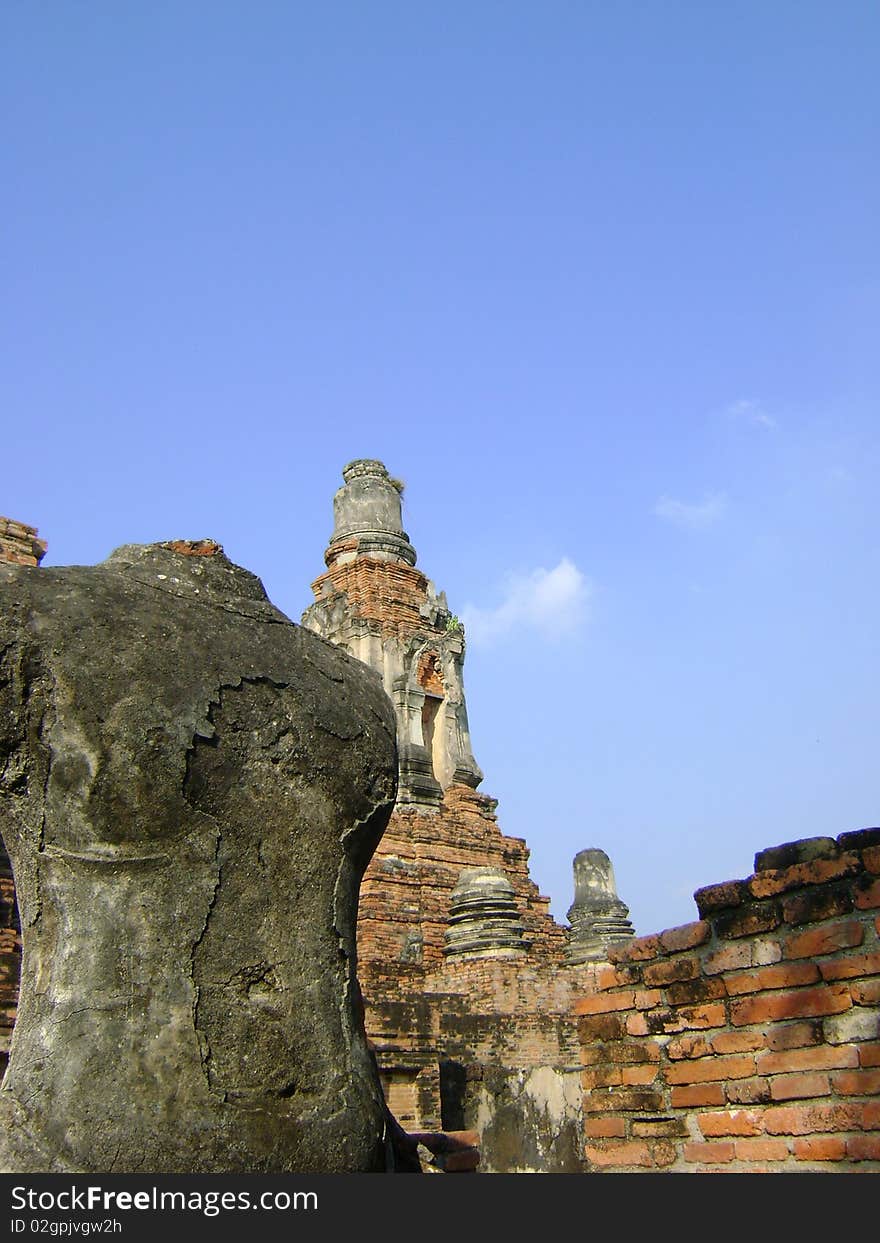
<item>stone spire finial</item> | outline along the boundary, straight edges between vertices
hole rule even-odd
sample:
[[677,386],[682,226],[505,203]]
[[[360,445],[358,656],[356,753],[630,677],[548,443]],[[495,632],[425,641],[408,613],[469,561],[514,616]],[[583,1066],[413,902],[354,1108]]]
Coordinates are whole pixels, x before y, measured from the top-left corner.
[[609,856],[600,848],[588,848],[578,853],[573,860],[575,899],[567,914],[570,925],[570,940],[567,957],[569,963],[575,965],[591,960],[600,960],[606,958],[608,946],[629,940],[634,934],[633,926],[628,919],[629,909],[617,896],[613,867]]
[[463,870],[451,894],[449,924],[444,952],[447,958],[504,957],[520,956],[526,952],[522,924],[511,883],[501,869],[489,866]]
[[401,523],[401,483],[391,477],[381,461],[359,458],[343,468],[344,484],[334,496],[334,531],[325,555],[327,572],[314,582],[315,602],[302,615],[303,624],[380,672],[397,715],[400,772],[398,802],[437,808],[450,786],[478,787],[483,776],[472,753],[463,684],[464,632],[449,610],[446,598],[415,565],[416,554]]
[[383,463],[374,459],[359,459],[349,463],[343,470],[344,485],[334,496],[334,529],[325,558],[328,565],[349,561],[359,554],[366,554],[378,560],[402,561],[415,566],[416,554],[402,525],[401,508],[402,484],[391,477]]

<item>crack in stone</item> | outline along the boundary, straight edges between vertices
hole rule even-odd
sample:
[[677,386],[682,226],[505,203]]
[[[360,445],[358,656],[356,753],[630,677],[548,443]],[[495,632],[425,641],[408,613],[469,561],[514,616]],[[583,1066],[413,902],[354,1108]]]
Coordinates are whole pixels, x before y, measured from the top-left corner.
[[[192,1020],[198,1044],[200,1064],[204,1074],[208,1088],[212,1090],[210,1075],[210,1064],[212,1056],[210,1042],[199,1023],[199,1007],[201,995],[200,987],[196,982],[196,956],[209,927],[210,919],[215,906],[222,882],[222,866],[220,860],[220,854],[223,836],[221,827],[217,825],[213,863],[216,870],[214,887],[207,908],[202,927],[191,948],[189,969],[190,981],[193,989]],[[208,817],[216,824],[214,817]]]

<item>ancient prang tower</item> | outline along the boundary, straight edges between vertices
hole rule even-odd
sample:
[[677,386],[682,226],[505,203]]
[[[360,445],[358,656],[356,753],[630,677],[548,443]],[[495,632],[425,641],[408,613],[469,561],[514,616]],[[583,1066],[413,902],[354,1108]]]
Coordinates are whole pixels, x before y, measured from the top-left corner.
[[[409,1128],[452,1127],[473,1121],[477,1096],[529,1096],[528,1073],[532,1065],[554,1066],[558,1099],[564,1102],[566,1077],[579,1074],[575,1025],[570,1015],[570,993],[580,965],[604,958],[608,944],[632,937],[626,907],[615,897],[611,867],[590,869],[589,896],[569,913],[578,942],[548,915],[549,902],[530,879],[526,842],[502,835],[495,814],[497,800],[478,791],[483,775],[473,755],[462,675],[466,637],[444,596],[416,566],[416,553],[401,523],[401,486],[378,460],[356,460],[343,469],[344,484],[334,498],[334,528],[325,556],[327,570],[313,585],[315,600],[303,615],[303,624],[379,671],[398,718],[399,788],[396,809],[362,884],[358,928],[358,969],[367,1009],[367,1029],[376,1049],[391,1110]],[[564,1104],[558,1113],[562,1137],[547,1134],[533,1144],[547,1147],[539,1161],[570,1169]],[[539,1110],[542,1103],[530,1100],[525,1112]]]

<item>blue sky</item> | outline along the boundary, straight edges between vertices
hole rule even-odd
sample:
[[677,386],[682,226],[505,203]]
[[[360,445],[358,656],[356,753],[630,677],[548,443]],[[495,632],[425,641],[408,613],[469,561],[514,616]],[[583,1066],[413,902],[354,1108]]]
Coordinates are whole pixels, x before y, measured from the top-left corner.
[[50,545],[45,565],[98,562],[120,543],[209,536],[262,578],[273,601],[298,620],[322,563],[341,466],[356,456],[380,457],[406,484],[404,519],[424,569],[468,623],[467,689],[475,751],[506,833],[528,839],[534,877],[562,920],[572,897],[571,856],[586,845],[606,848],[639,933],[690,921],[695,887],[748,874],[758,848],[878,824],[878,585],[876,481],[880,470],[878,193],[880,13],[874,3],[512,3],[224,3],[13,3],[0,15],[3,218],[2,513],[37,526]]

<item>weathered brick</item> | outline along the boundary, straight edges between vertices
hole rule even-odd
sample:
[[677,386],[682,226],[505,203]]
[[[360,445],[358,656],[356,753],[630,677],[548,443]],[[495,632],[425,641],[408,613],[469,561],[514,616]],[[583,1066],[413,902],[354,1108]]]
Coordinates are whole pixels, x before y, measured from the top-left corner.
[[875,1042],[858,1045],[859,1065],[864,1068],[880,1066],[880,1042]]
[[670,959],[650,964],[644,968],[643,977],[645,984],[652,986],[661,986],[680,981],[691,980],[700,975],[699,962],[692,956],[677,956]]
[[653,1162],[656,1168],[661,1169],[671,1165],[676,1161],[678,1154],[676,1144],[667,1140],[659,1138],[647,1141],[650,1149]]
[[742,907],[729,913],[716,916],[712,921],[717,937],[729,939],[751,936],[770,931],[780,926],[781,920],[781,911],[778,902],[763,902]]
[[880,1129],[880,1101],[875,1101],[860,1105],[861,1117],[861,1126],[864,1131]]
[[880,977],[865,981],[856,981],[850,984],[850,992],[854,1005],[861,1006],[871,1006],[876,1007],[880,1006]]
[[870,953],[844,957],[819,965],[824,979],[832,980],[880,974],[880,953]]
[[658,1117],[650,1119],[634,1119],[631,1125],[632,1135],[637,1138],[668,1138],[683,1137],[688,1135],[687,1121],[683,1118],[669,1117]]
[[853,1046],[822,1046],[816,1047],[797,1048],[779,1052],[767,1052],[757,1055],[757,1070],[763,1074],[782,1074],[809,1071],[855,1068],[859,1065],[857,1048]]
[[579,1018],[577,1024],[580,1037],[585,1040],[599,1039],[605,1041],[621,1038],[625,1033],[625,1019],[618,1013],[603,1013],[605,1014],[586,1015]]
[[607,1060],[616,1064],[627,1063],[657,1063],[660,1059],[660,1046],[652,1038],[641,1041],[621,1041],[608,1044],[605,1048],[605,1055]]
[[842,1095],[880,1095],[880,1069],[845,1070],[831,1076],[831,1082],[835,1091]]
[[762,1133],[761,1116],[757,1110],[728,1110],[721,1112],[717,1112],[697,1115],[697,1124],[704,1138],[714,1138],[724,1136],[752,1136]]
[[671,1090],[670,1101],[672,1108],[688,1108],[702,1106],[724,1105],[725,1101],[724,1086],[720,1083],[705,1083],[707,1084],[674,1086]]
[[584,1135],[588,1138],[618,1138],[626,1135],[626,1125],[624,1119],[613,1117],[596,1117],[585,1119],[583,1125]]
[[812,1020],[775,1025],[766,1032],[766,1046],[768,1050],[776,1051],[818,1044],[822,1043],[824,1038],[821,1020]]
[[643,1017],[650,1034],[659,1035],[665,1034],[670,1031],[681,1031],[686,1025],[680,1018],[677,1013],[667,1006],[660,1006],[646,1012]]
[[593,1164],[603,1168],[618,1167],[639,1167],[658,1168],[671,1164],[675,1158],[675,1150],[673,1145],[664,1141],[636,1141],[622,1142],[611,1140],[585,1146],[585,1157]]
[[874,1010],[861,1007],[855,1007],[844,1013],[824,1019],[823,1027],[825,1038],[828,1043],[837,1045],[875,1040],[880,1032],[880,1015]]
[[735,1155],[737,1160],[750,1162],[767,1161],[771,1162],[786,1161],[789,1155],[788,1142],[778,1139],[768,1139],[764,1137],[752,1139],[736,1139],[735,1144]]
[[621,1070],[618,1066],[600,1065],[582,1070],[580,1076],[581,1085],[586,1091],[599,1087],[611,1087],[621,1085],[623,1081]]
[[753,966],[764,966],[779,962],[782,958],[782,946],[778,941],[765,938],[759,938],[749,943],[749,947]]
[[664,931],[660,935],[661,946],[667,951],[672,952],[682,951],[697,947],[705,943],[711,935],[711,926],[707,921],[701,920]]
[[693,896],[701,919],[712,913],[741,905],[747,893],[745,881],[730,881],[704,887],[696,891]]
[[710,1044],[712,1053],[725,1055],[729,1054],[755,1051],[764,1047],[764,1037],[763,1033],[738,1030],[721,1032],[711,1038]]
[[627,1034],[633,1036],[640,1036],[649,1034],[649,1027],[647,1019],[643,1012],[626,1015],[625,1025]]
[[604,1091],[600,1090],[589,1093],[583,1100],[584,1113],[635,1112],[657,1112],[662,1106],[660,1093],[646,1089],[628,1088]]
[[782,900],[783,921],[790,925],[799,925],[829,919],[852,912],[854,904],[852,890],[849,885],[815,887],[799,891],[785,896]]
[[767,1103],[770,1099],[770,1081],[765,1077],[755,1077],[729,1082],[724,1086],[725,1099],[727,1103],[745,1105]]
[[810,862],[798,863],[786,868],[759,873],[749,880],[748,890],[755,899],[771,897],[805,885],[819,885],[856,874],[862,867],[861,859],[856,852],[848,852],[835,859],[816,859]]
[[795,865],[809,862],[819,859],[832,859],[838,857],[840,849],[834,838],[817,836],[798,840],[767,848],[757,853],[754,858],[754,872],[759,873],[787,869]]
[[658,934],[642,937],[634,938],[624,944],[609,950],[609,960],[616,965],[632,961],[646,961],[661,956],[663,950]]
[[662,1001],[662,993],[658,990],[643,989],[635,991],[633,1001],[634,1007],[639,1010],[645,1010],[652,1009]]
[[706,957],[702,964],[703,973],[707,975],[715,975],[751,966],[752,962],[751,946],[743,941],[730,945],[726,945]]
[[813,1072],[809,1073],[777,1075],[770,1080],[771,1100],[778,1101],[813,1098],[829,1095],[831,1090],[828,1074]]
[[658,1065],[651,1063],[645,1064],[638,1064],[624,1065],[620,1067],[621,1083],[625,1085],[640,1086],[647,1086],[655,1081],[659,1073]]
[[637,963],[626,963],[618,966],[603,966],[598,969],[596,975],[596,982],[598,990],[605,990],[639,983],[641,978],[641,966]]
[[759,991],[794,987],[815,982],[821,977],[816,963],[798,961],[768,966],[754,971],[734,974],[724,978],[727,991],[730,996],[752,993]]
[[803,1161],[840,1161],[846,1156],[846,1140],[836,1136],[812,1137],[798,1138],[793,1140],[793,1151],[796,1158]]
[[765,1131],[770,1134],[783,1134],[802,1135],[816,1133],[859,1130],[862,1126],[863,1114],[860,1106],[853,1103],[810,1103],[766,1108],[763,1119]]
[[648,1145],[642,1142],[609,1142],[607,1147],[596,1144],[586,1144],[584,1151],[587,1161],[602,1168],[617,1166],[633,1166],[648,1167],[653,1164]]
[[574,1010],[575,1015],[588,1016],[605,1013],[631,1009],[634,1003],[634,995],[632,989],[617,993],[603,993],[581,999],[575,1003]]
[[730,1002],[730,1020],[733,1025],[740,1026],[800,1017],[813,1017],[836,1014],[849,1009],[852,1003],[848,988],[844,986],[828,986],[821,988],[803,988],[781,994],[762,994],[738,999]]
[[755,1061],[754,1056],[744,1056],[716,1057],[685,1061],[669,1065],[665,1075],[669,1084],[690,1084],[718,1080],[744,1078],[755,1074]]
[[672,1012],[668,1018],[663,1021],[662,1030],[667,1033],[672,1033],[687,1030],[705,1030],[726,1025],[726,1013],[724,1003],[720,1002],[713,1002],[702,1005],[682,1007],[678,1010]]
[[859,909],[871,909],[880,907],[880,877],[871,881],[866,878],[860,878],[854,886],[855,894],[855,906]]
[[701,1164],[725,1164],[734,1160],[735,1150],[733,1142],[703,1142],[693,1141],[684,1145],[683,1154],[685,1161]]
[[854,1161],[868,1160],[873,1161],[880,1161],[880,1135],[862,1135],[848,1138],[846,1142],[846,1155],[849,1160]]
[[874,849],[880,848],[880,827],[868,827],[863,829],[849,832],[840,835],[837,839],[838,846],[844,850],[860,850],[864,852]]
[[680,1060],[684,1058],[698,1058],[713,1053],[713,1047],[705,1037],[689,1033],[670,1040],[666,1047],[667,1057],[671,1060]]
[[814,928],[791,937],[784,946],[784,958],[791,959],[809,957],[813,958],[861,945],[864,939],[864,926],[855,920],[851,920]]
[[726,989],[723,979],[715,977],[713,978],[702,978],[668,985],[665,991],[668,1001],[675,1006],[690,1005],[713,1000],[726,996]]

